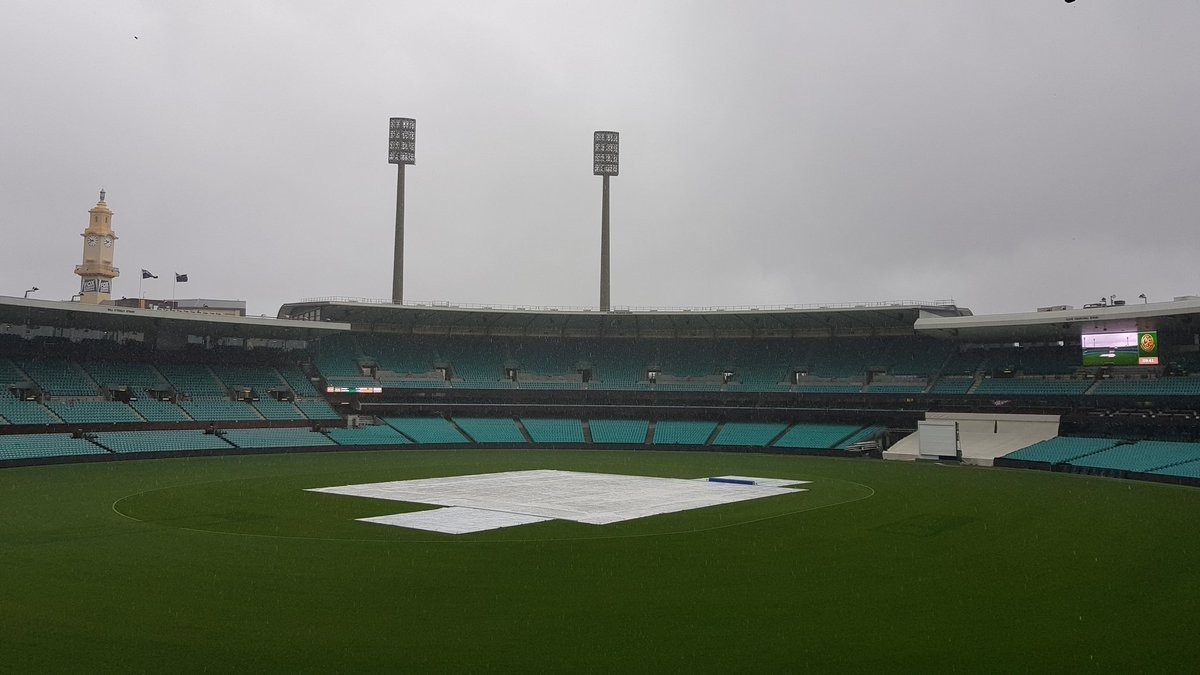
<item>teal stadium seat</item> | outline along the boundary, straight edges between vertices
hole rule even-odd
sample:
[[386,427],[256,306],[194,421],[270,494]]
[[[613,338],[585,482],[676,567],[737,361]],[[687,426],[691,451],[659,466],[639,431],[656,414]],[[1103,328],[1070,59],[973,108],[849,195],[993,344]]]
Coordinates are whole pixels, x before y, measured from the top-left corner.
[[385,445],[403,445],[410,444],[409,440],[390,426],[384,425],[377,425],[350,429],[344,428],[329,428],[324,431],[336,444],[346,446]]
[[20,363],[21,368],[40,388],[43,392],[52,396],[96,396],[100,393],[98,387],[77,363],[63,359],[52,358],[48,359],[27,360]]
[[146,398],[140,398],[130,402],[131,407],[148,422],[183,422],[193,420],[177,405],[169,401],[162,401]]
[[245,402],[222,399],[198,399],[190,401],[183,401],[178,404],[194,420],[207,422],[220,421],[255,421],[264,419],[251,404]]
[[307,375],[297,367],[293,366],[288,366],[276,368],[288,386],[294,393],[296,397],[305,398],[315,398],[321,395],[315,388]]
[[707,421],[692,421],[664,420],[656,422],[652,443],[656,445],[694,445],[699,446],[706,445],[708,439],[717,427],[717,422]]
[[252,403],[253,406],[264,419],[275,420],[302,420],[307,418],[297,406],[290,402],[280,401],[269,398],[263,398]]
[[1108,396],[1200,396],[1200,376],[1170,376],[1172,377],[1119,379],[1101,380],[1093,391],[1093,395]]
[[172,452],[214,450],[230,450],[233,446],[223,440],[221,436],[214,434],[207,434],[197,430],[179,430],[175,431],[147,431],[105,432],[95,435],[98,443],[118,454],[149,452]]
[[834,446],[838,449],[847,449],[858,443],[876,439],[886,431],[886,427],[877,425],[873,425],[864,428]]
[[1200,443],[1153,441],[1140,441],[1135,443],[1117,446],[1069,461],[1074,466],[1136,472],[1153,472],[1174,465],[1200,460]]
[[232,429],[224,431],[224,440],[239,448],[248,449],[328,446],[336,445],[334,441],[323,433],[314,432],[306,428],[279,428],[275,429]]
[[965,376],[947,376],[939,379],[930,390],[931,394],[961,395],[966,394],[974,384],[974,378]]
[[295,401],[295,406],[308,418],[315,421],[341,421],[341,417],[332,407],[328,402],[322,399],[302,400],[299,399]]
[[860,392],[863,386],[861,383],[829,382],[802,381],[793,386],[792,390],[798,393],[825,394],[850,394]]
[[926,386],[925,383],[894,383],[874,383],[869,385],[864,389],[865,393],[882,394],[919,394],[923,392]]
[[598,444],[614,444],[641,445],[645,443],[649,429],[649,420],[590,420],[589,425],[592,441]]
[[512,418],[463,418],[455,417],[454,422],[478,443],[524,443],[528,442]]
[[1025,461],[1052,464],[1069,463],[1076,459],[1113,447],[1122,441],[1114,439],[1075,437],[1064,437],[1060,436],[1045,440],[1007,454],[1004,458]]
[[795,424],[774,443],[774,447],[802,449],[827,449],[832,448],[862,429],[862,425],[822,424]]
[[45,405],[66,423],[71,424],[129,423],[138,423],[146,421],[136,411],[127,404],[117,401],[71,400],[65,401],[50,401]]
[[585,442],[582,424],[579,419],[556,419],[522,418],[521,421],[533,442],[541,444],[581,444]]
[[86,372],[102,387],[113,389],[124,387],[129,387],[139,392],[151,389],[164,390],[168,385],[164,377],[149,363],[114,361],[85,361],[80,364]]
[[38,459],[42,458],[108,454],[105,449],[86,440],[72,438],[70,434],[34,434],[0,435],[0,461],[11,460]]
[[414,417],[390,417],[382,418],[384,422],[406,436],[414,442],[420,444],[463,444],[470,443],[468,439],[460,433],[456,427],[448,421],[442,418]]
[[211,366],[212,373],[225,385],[224,389],[253,389],[262,398],[267,398],[269,390],[286,390],[290,388],[273,366],[221,365]]
[[227,389],[206,366],[194,364],[173,364],[169,365],[159,365],[158,370],[178,392],[189,394],[194,398],[207,397],[218,398],[227,396]]
[[980,383],[974,393],[980,395],[1042,395],[1071,396],[1084,394],[1093,382],[1089,380],[1061,380],[1034,378],[989,378]]
[[1167,476],[1173,476],[1196,479],[1200,479],[1200,459],[1192,461],[1160,468],[1152,471],[1150,473]]
[[788,428],[788,424],[778,423],[748,423],[730,422],[724,424],[717,436],[713,441],[712,446],[764,447]]
[[36,401],[20,401],[10,395],[6,396],[0,396],[0,416],[13,425],[34,425],[61,424],[62,420],[50,410]]

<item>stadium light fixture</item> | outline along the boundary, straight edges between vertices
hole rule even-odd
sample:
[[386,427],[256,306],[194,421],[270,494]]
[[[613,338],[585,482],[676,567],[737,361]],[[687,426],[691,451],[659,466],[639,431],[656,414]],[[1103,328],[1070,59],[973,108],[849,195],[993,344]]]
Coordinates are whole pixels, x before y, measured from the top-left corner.
[[609,177],[619,175],[619,131],[595,131],[593,138],[593,174],[603,176],[602,197],[602,231],[601,252],[600,307],[601,311],[610,311],[610,238]]
[[38,287],[35,286],[25,291],[24,296],[25,300],[26,299],[28,298],[30,293],[33,292],[40,290]]
[[405,173],[405,166],[415,164],[415,119],[395,117],[389,121],[389,139],[388,162],[397,165],[397,179],[393,278],[392,301],[396,304],[403,304],[403,251],[405,189],[404,185]]

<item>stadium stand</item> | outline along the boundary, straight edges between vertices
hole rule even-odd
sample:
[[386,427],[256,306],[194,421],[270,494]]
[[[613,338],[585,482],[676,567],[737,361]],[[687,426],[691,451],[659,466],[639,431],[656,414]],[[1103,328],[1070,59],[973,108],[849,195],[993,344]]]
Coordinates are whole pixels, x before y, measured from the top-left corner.
[[470,442],[453,424],[443,418],[411,417],[388,417],[381,420],[385,423],[406,436],[414,442],[420,444],[461,444]]
[[918,394],[923,392],[927,385],[923,382],[901,383],[903,382],[888,382],[884,383],[873,383],[867,386],[864,390],[865,393],[880,394]]
[[1174,377],[1117,379],[1103,380],[1098,382],[1091,394],[1101,396],[1200,396],[1200,377],[1194,376],[1172,376]]
[[112,389],[126,387],[139,391],[143,391],[151,389],[165,390],[169,385],[160,373],[150,363],[128,362],[107,360],[105,361],[86,361],[80,364],[83,368],[101,387]]
[[8,385],[11,385],[23,382],[28,381],[29,377],[19,370],[20,369],[7,358],[0,358],[0,384],[6,392]]
[[321,340],[318,344],[313,360],[315,366],[328,384],[338,386],[361,386],[379,384],[373,376],[364,374],[361,363],[365,359],[354,337],[350,335],[334,335]]
[[1054,464],[1067,463],[1071,461],[1115,446],[1122,441],[1113,439],[1099,438],[1067,437],[1058,436],[1017,450],[1004,456],[1007,459]]
[[778,436],[788,428],[788,424],[776,423],[753,423],[729,422],[724,424],[711,444],[717,446],[766,447]]
[[170,364],[158,366],[158,370],[164,377],[178,392],[187,394],[194,398],[205,397],[220,398],[228,396],[227,389],[217,378],[207,366],[199,364]]
[[271,420],[301,420],[307,418],[297,406],[290,402],[274,400],[268,397],[252,402],[252,405],[263,418]]
[[[3,433],[71,431],[81,434],[173,425],[242,432],[249,427],[345,426],[340,413],[382,417],[387,425],[324,431],[331,443],[351,445],[459,444],[626,445],[679,445],[838,451],[874,439],[877,445],[855,447],[895,454],[922,405],[965,415],[1000,415],[986,424],[963,418],[959,460],[1002,459],[1038,465],[1125,472],[1192,471],[1190,454],[1149,446],[1150,438],[1200,439],[1195,400],[1200,398],[1200,362],[1192,316],[1146,316],[1148,326],[1159,322],[1162,366],[1084,366],[1070,326],[1049,320],[1041,334],[1023,327],[1019,335],[951,308],[861,307],[840,311],[614,313],[600,322],[584,312],[476,312],[469,308],[380,307],[339,301],[296,319],[350,323],[350,329],[313,323],[302,340],[185,333],[187,341],[146,340],[140,331],[122,331],[118,339],[83,336],[67,324],[21,327],[0,335],[0,418]],[[1025,415],[1062,415],[1064,434],[1124,436],[1130,441],[1058,439],[1039,445],[1060,429],[999,432],[1001,426]],[[828,407],[839,414],[797,418],[859,420],[856,424],[749,424],[744,409],[770,409],[771,420],[789,419],[787,411]],[[276,438],[312,437],[307,429],[247,434],[245,444],[278,447]],[[326,386],[383,386],[384,392],[326,391]],[[919,324],[929,316],[970,319],[959,325]],[[702,421],[648,421],[652,410]],[[448,418],[463,410],[478,411],[479,417]],[[891,428],[877,426],[885,412]]]
[[96,442],[108,449],[119,454],[150,452],[173,452],[207,450],[228,450],[233,446],[223,440],[221,436],[193,430],[179,430],[177,431],[140,431],[104,432],[96,434]]
[[35,401],[21,401],[15,398],[6,390],[0,394],[0,416],[7,420],[11,425],[38,425],[61,424],[62,420],[46,407]]
[[519,378],[524,386],[530,381],[551,378],[566,378],[565,384],[569,382],[579,383],[579,364],[587,360],[581,352],[584,348],[583,344],[575,341],[567,342],[556,340],[541,339],[543,340],[525,340],[513,342],[509,348],[512,362],[519,370]]
[[947,376],[939,379],[930,389],[930,394],[941,394],[956,395],[967,394],[975,382],[973,377],[955,376]]
[[134,423],[146,421],[135,410],[125,403],[115,401],[81,400],[69,399],[71,400],[56,400],[47,402],[46,406],[67,424],[123,423]]
[[224,431],[224,440],[240,448],[246,449],[269,448],[281,448],[323,446],[331,446],[336,444],[331,438],[321,433],[314,432],[306,428],[261,428],[259,429],[231,429]]
[[836,445],[835,448],[841,450],[849,449],[856,444],[876,439],[881,435],[886,432],[887,428],[880,425],[872,425],[866,427],[852,435]]
[[942,376],[965,376],[972,377],[984,367],[985,355],[979,351],[955,351],[948,358],[941,370]]
[[1077,458],[1072,459],[1069,463],[1074,466],[1134,472],[1151,472],[1175,465],[1200,460],[1200,443],[1191,443],[1142,440],[1135,443],[1119,445]]
[[793,386],[792,390],[798,393],[831,394],[845,394],[858,393],[863,387],[862,383],[850,383],[838,381],[823,381],[811,380],[806,378]]
[[527,432],[534,443],[565,444],[582,444],[585,440],[581,421],[577,419],[562,419],[522,418],[521,422]]
[[1159,475],[1195,479],[1200,479],[1200,460],[1196,460],[1159,468],[1148,473]]
[[340,415],[332,408],[328,402],[323,399],[314,399],[312,400],[299,400],[295,401],[295,405],[307,418],[317,421],[341,421]]
[[299,367],[293,366],[284,366],[277,369],[282,378],[297,397],[308,398],[318,398],[320,395],[308,377]]
[[86,440],[73,438],[70,434],[60,433],[58,434],[40,434],[0,435],[0,460],[18,460],[70,456],[108,454],[105,449]]
[[706,445],[717,426],[718,422],[708,421],[663,420],[656,422],[652,443],[656,445]]
[[223,399],[197,399],[189,401],[183,401],[178,404],[193,420],[210,422],[215,421],[252,421],[264,419],[253,406],[248,403]]
[[616,444],[641,445],[645,443],[649,429],[649,420],[589,420],[588,424],[593,442],[600,444]]
[[1034,378],[989,378],[980,383],[973,393],[983,395],[1040,395],[1075,396],[1084,394],[1093,383],[1089,380],[1065,380]]
[[832,448],[861,430],[862,425],[821,424],[795,424],[772,445],[776,447],[803,449],[827,449]]
[[130,406],[143,418],[150,422],[182,422],[191,421],[190,417],[177,405],[169,401],[162,401],[146,398],[139,398],[130,402]]
[[289,390],[290,388],[279,374],[273,367],[265,366],[253,366],[218,364],[210,367],[213,373],[224,385],[225,390],[233,389],[237,390],[251,389],[262,398],[266,398],[269,391]]
[[48,359],[25,360],[20,363],[20,367],[40,388],[44,393],[54,396],[95,396],[99,393],[98,386],[83,370],[77,363],[59,358],[46,358]]
[[432,374],[435,368],[434,363],[437,359],[436,342],[424,336],[408,336],[403,341],[382,336],[366,335],[359,338],[358,343],[368,359],[374,361],[379,372],[386,371],[397,376]]
[[510,418],[471,418],[455,417],[454,421],[462,430],[479,443],[526,443],[527,441],[514,420]]
[[402,445],[411,443],[408,439],[391,427],[386,425],[376,425],[356,428],[331,428],[324,431],[336,444],[344,446],[381,445]]
[[944,341],[920,337],[909,340],[892,340],[888,342],[886,363],[889,367],[889,373],[894,376],[928,377],[939,372],[952,356],[954,351],[953,345]]

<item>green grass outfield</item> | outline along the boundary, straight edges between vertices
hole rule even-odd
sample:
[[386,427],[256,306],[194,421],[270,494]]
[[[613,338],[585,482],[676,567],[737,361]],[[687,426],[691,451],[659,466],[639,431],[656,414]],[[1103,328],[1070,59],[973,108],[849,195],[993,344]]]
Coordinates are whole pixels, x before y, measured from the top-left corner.
[[[525,671],[861,671],[866,669],[1179,671],[1195,660],[1195,636],[1200,633],[1200,489],[1038,472],[786,456],[671,452],[541,451],[395,451],[175,459],[0,469],[0,671]],[[354,518],[404,511],[408,505],[302,491],[304,487],[536,468],[686,477],[733,474],[814,480],[809,492],[600,526],[555,521],[459,537],[354,522]]]

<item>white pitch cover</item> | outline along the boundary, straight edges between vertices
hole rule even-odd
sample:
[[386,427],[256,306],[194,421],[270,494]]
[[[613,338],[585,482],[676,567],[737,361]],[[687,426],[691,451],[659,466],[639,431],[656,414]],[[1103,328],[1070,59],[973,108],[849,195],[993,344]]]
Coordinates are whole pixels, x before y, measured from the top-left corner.
[[360,521],[451,534],[461,534],[542,522],[550,519],[521,514],[456,507],[447,507],[430,510],[359,519]]
[[[504,524],[472,529],[474,522],[487,520],[474,512],[479,511],[547,519],[560,519],[591,524],[605,524],[649,516],[781,495],[796,494],[804,491],[774,486],[750,485],[667,478],[550,470],[533,470],[314,488],[309,491],[460,508],[465,510],[446,513],[430,511],[363,519],[372,522],[405,526],[431,518],[438,527],[459,528],[465,532],[509,526]],[[487,516],[494,522],[504,522],[500,516]]]

